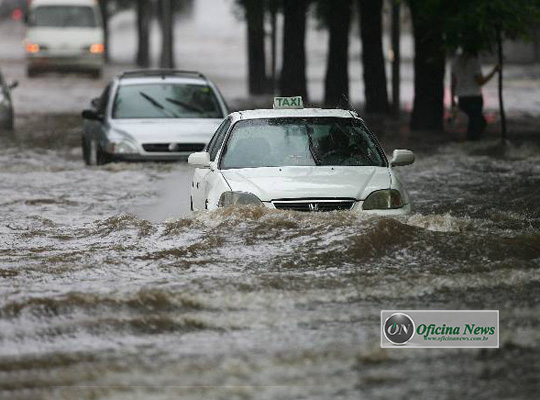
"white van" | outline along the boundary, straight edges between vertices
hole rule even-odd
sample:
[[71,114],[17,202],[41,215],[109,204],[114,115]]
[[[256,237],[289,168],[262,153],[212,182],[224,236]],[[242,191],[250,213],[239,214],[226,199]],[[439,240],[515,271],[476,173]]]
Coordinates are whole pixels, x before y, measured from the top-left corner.
[[82,71],[91,73],[94,78],[100,77],[104,61],[104,35],[100,11],[96,0],[32,0],[27,17],[28,28],[25,44],[27,63],[27,74],[30,78],[42,71]]

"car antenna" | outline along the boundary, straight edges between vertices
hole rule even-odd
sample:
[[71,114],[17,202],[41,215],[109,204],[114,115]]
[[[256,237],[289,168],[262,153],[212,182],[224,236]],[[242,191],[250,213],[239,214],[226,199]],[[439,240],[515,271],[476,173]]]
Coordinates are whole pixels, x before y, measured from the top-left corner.
[[[347,104],[349,113],[354,117],[358,117],[358,113],[354,107],[353,107],[348,98],[343,92],[342,94],[342,98],[345,102]],[[353,111],[355,115],[353,115]]]

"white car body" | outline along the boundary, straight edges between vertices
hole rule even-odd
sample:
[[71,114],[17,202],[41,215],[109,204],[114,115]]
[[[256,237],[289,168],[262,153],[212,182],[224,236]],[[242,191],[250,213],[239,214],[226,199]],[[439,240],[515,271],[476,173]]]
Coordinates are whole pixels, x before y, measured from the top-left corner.
[[[104,61],[104,33],[98,3],[93,0],[33,0],[29,9],[29,16],[25,44],[26,48],[27,70],[29,76],[34,76],[37,72],[53,70],[70,70],[90,72],[95,76],[100,76]],[[37,26],[33,22],[34,15],[38,12],[40,8],[59,9],[65,6],[90,8],[96,22],[90,26],[64,26],[49,24],[45,26]]]
[[[84,158],[87,164],[102,164],[108,161],[163,161],[184,159],[192,153],[203,149],[228,112],[228,108],[217,87],[200,73],[189,71],[155,70],[143,70],[141,71],[128,71],[113,80],[104,91],[101,97],[92,101],[93,109],[83,111],[83,117],[85,118],[82,141]],[[127,119],[115,118],[114,113],[115,98],[121,88],[130,87],[137,88],[145,85],[159,87],[159,85],[189,85],[209,89],[215,97],[219,110],[219,118],[131,118]],[[122,151],[122,143],[129,147],[131,151]]]
[[[195,166],[191,192],[192,210],[216,210],[220,205],[220,199],[225,192],[235,192],[255,195],[265,207],[305,211],[327,211],[335,209],[349,209],[355,212],[363,212],[382,215],[402,215],[410,213],[411,207],[409,196],[393,170],[392,166],[411,164],[414,160],[414,155],[409,150],[395,150],[393,159],[389,162],[374,136],[369,133],[384,159],[384,166],[351,166],[329,165],[235,168],[221,169],[221,159],[236,122],[254,119],[287,118],[319,118],[323,117],[353,119],[363,122],[356,114],[346,110],[326,109],[275,109],[271,110],[254,110],[231,113],[215,134],[219,135],[221,129],[228,129],[214,160],[210,160],[210,154],[206,152],[195,153],[189,157],[189,163]],[[399,208],[368,210],[363,209],[364,201],[374,192],[393,189],[400,192],[403,204]]]

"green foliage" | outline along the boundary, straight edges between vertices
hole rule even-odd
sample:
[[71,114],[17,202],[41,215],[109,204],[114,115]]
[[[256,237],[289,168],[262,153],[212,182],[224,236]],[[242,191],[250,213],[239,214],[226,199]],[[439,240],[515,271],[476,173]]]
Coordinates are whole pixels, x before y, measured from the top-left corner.
[[445,30],[447,44],[451,48],[462,47],[467,51],[476,52],[484,50],[492,50],[497,42],[497,35],[499,30],[504,38],[513,39],[528,39],[534,25],[540,23],[540,0],[454,0],[448,8]]
[[497,42],[497,35],[499,30],[503,38],[512,39],[528,39],[533,27],[540,25],[540,0],[409,0],[409,4],[417,10],[418,14],[427,19],[440,23],[443,27],[446,45],[451,49],[461,47],[470,52],[488,51],[493,49]]

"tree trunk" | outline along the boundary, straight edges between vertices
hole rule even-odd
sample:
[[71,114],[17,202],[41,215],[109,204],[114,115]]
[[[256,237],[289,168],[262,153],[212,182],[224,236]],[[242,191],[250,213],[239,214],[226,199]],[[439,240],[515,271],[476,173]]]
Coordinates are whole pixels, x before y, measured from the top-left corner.
[[138,47],[136,63],[139,66],[145,68],[149,67],[150,61],[150,21],[152,9],[151,8],[151,3],[147,0],[137,0],[137,21],[138,43]]
[[327,66],[325,82],[325,104],[334,107],[343,105],[346,98],[348,103],[349,91],[348,58],[349,38],[349,34],[351,15],[351,0],[334,0],[332,7],[328,9],[329,49],[327,60]]
[[162,48],[160,66],[163,68],[174,68],[174,51],[173,28],[173,15],[172,0],[160,0],[160,18],[162,34]]
[[385,113],[389,111],[389,106],[387,88],[387,83],[382,41],[382,0],[358,0],[358,4],[360,13],[360,29],[362,45],[362,50],[363,74],[365,89],[365,111],[371,113]]
[[400,115],[400,83],[401,79],[400,75],[401,55],[400,41],[401,31],[400,26],[401,20],[400,16],[401,12],[401,4],[400,0],[392,0],[392,27],[391,31],[392,43],[392,51],[393,55],[392,64],[392,113],[398,120]]
[[498,60],[500,68],[498,79],[498,92],[500,113],[501,123],[501,137],[503,144],[506,142],[507,134],[506,116],[504,107],[503,96],[503,63],[504,59],[503,54],[503,47],[502,34],[500,28],[497,31],[498,56]]
[[411,0],[410,5],[413,23],[415,52],[414,65],[414,101],[411,122],[411,130],[443,130],[444,110],[444,85],[445,63],[445,52],[442,29],[442,25],[438,20],[418,11],[419,4],[422,0]]
[[282,67],[280,87],[281,95],[288,96],[302,96],[307,103],[306,60],[305,47],[306,25],[307,0],[290,0],[283,3],[284,16],[283,65]]
[[101,16],[103,25],[104,43],[105,52],[104,53],[105,62],[109,62],[109,25],[108,0],[101,0],[99,3]]
[[244,0],[247,24],[248,64],[248,73],[249,77],[248,81],[250,94],[261,94],[266,92],[267,86],[265,47],[264,14],[264,3],[259,0]]
[[271,84],[272,94],[276,94],[277,88],[277,80],[276,82],[277,74],[277,0],[271,0],[270,6],[271,18],[271,73]]

